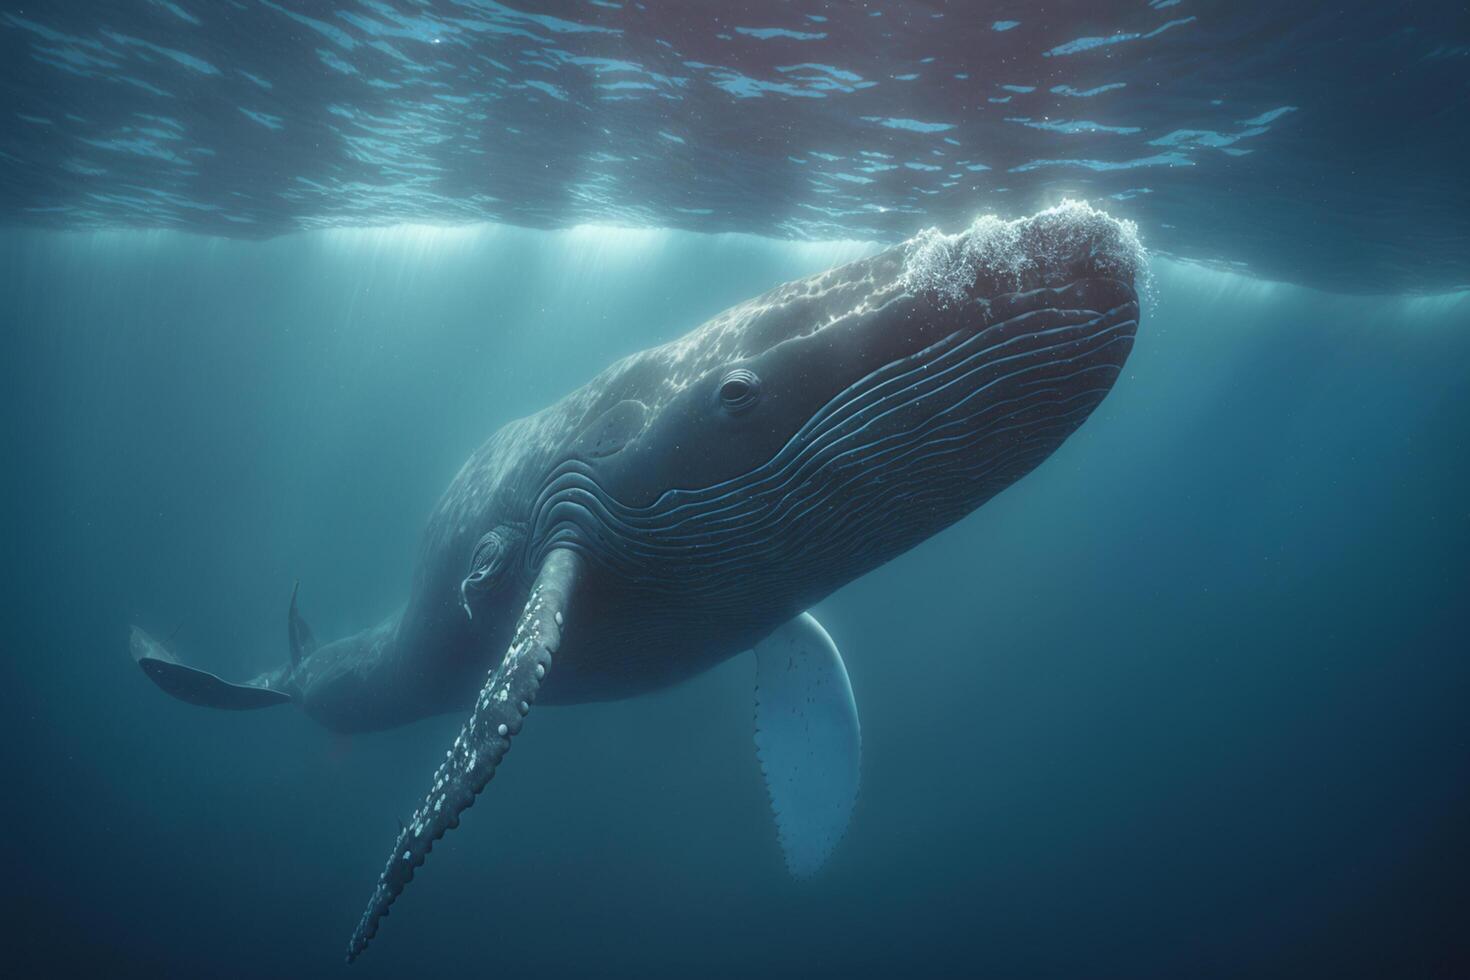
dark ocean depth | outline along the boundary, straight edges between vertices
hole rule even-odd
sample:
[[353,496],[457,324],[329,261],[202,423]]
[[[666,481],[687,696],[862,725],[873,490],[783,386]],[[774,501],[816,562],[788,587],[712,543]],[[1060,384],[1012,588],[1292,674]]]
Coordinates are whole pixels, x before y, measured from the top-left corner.
[[249,676],[284,660],[291,583],[319,636],[336,637],[376,621],[404,599],[422,520],[468,453],[500,423],[548,404],[621,355],[676,336],[731,303],[865,249],[662,231],[330,230],[247,243],[178,233],[9,231],[0,236],[0,322],[5,323],[8,621],[6,973],[117,976],[534,976],[1459,977],[1467,974],[1467,765],[1470,346],[1465,298],[1346,298],[1161,260],[1133,357],[1106,403],[1051,460],[962,523],[834,595],[816,610],[844,652],[863,719],[864,781],[853,824],[826,870],[803,884],[784,871],[752,745],[752,662],[744,656],[666,693],[608,704],[543,709],[461,830],[445,839],[366,957],[348,969],[339,956],[388,847],[461,719],[452,714],[376,735],[331,736],[293,709],[215,713],[164,698],[127,657],[128,624],[136,622],[223,676]]

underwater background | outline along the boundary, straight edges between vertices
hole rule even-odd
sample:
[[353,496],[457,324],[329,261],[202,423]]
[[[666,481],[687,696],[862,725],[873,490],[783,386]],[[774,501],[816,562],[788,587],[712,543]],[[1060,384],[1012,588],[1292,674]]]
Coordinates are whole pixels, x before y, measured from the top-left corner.
[[[1439,33],[1383,29],[1381,10],[1330,29],[1306,16],[1271,43],[1272,14],[1248,5],[1126,4],[1128,19],[1060,24],[1006,85],[1051,60],[1108,56],[1093,72],[989,99],[1109,84],[1106,64],[1177,93],[1061,134],[998,120],[1017,139],[1106,139],[1124,122],[1170,144],[1062,153],[1006,142],[1016,159],[968,171],[993,182],[934,188],[935,208],[919,208],[930,170],[883,163],[871,185],[827,175],[829,213],[789,224],[810,185],[729,152],[765,154],[746,138],[750,116],[866,95],[896,47],[837,28],[844,5],[796,24],[784,3],[729,20],[750,46],[841,42],[853,59],[698,62],[686,84],[666,87],[762,102],[689,114],[696,131],[674,131],[656,114],[624,120],[617,148],[593,147],[594,121],[547,117],[579,92],[519,86],[526,141],[495,162],[516,192],[503,207],[474,198],[481,188],[424,184],[412,167],[435,154],[422,119],[382,137],[396,152],[352,141],[366,137],[311,129],[312,136],[271,151],[259,141],[311,125],[347,96],[319,89],[302,61],[250,62],[267,104],[199,87],[229,81],[226,55],[272,44],[303,46],[317,72],[404,84],[369,67],[369,36],[402,54],[439,36],[418,20],[390,35],[313,7],[315,28],[276,4],[234,4],[223,28],[201,3],[6,11],[0,21],[0,86],[15,101],[0,138],[0,418],[8,532],[4,755],[7,823],[3,973],[30,976],[1470,977],[1470,301],[1459,106],[1469,49],[1457,5],[1422,5]],[[1050,460],[959,524],[826,599],[815,611],[845,655],[863,724],[863,790],[845,840],[822,873],[799,883],[785,872],[752,742],[753,663],[741,657],[670,691],[620,702],[538,710],[512,757],[365,954],[350,968],[340,954],[399,827],[462,718],[445,714],[395,731],[343,737],[291,710],[215,713],[163,697],[127,656],[128,624],[136,623],[226,678],[249,677],[287,658],[286,611],[293,584],[318,637],[340,636],[378,621],[405,598],[422,522],[467,455],[502,423],[549,405],[617,358],[685,333],[722,309],[780,283],[875,251],[926,224],[960,225],[985,210],[1015,215],[1077,193],[1138,222],[1154,256],[1153,285],[1125,373],[1097,412]],[[788,141],[820,131],[832,156],[906,152],[884,141],[972,137],[901,124],[956,104],[890,94],[896,61],[871,96],[892,102],[843,112],[868,128],[816,130],[789,114],[776,129]],[[550,20],[487,3],[460,29],[465,51],[543,37],[574,45],[606,16],[656,16],[639,4],[559,4]],[[1251,76],[1219,129],[1188,125],[1181,92],[1203,77]],[[1370,116],[1322,94],[1399,55],[1422,74],[1383,72],[1379,93],[1405,113]],[[275,191],[355,146],[355,165],[409,168],[364,192],[349,171],[300,198]],[[171,101],[214,160],[193,171],[172,126],[133,119],[132,97]],[[680,160],[531,176],[557,147]],[[987,43],[1021,44],[1025,4],[977,17]],[[803,65],[837,86],[811,98],[771,88]],[[1133,163],[1042,178],[1035,160]],[[950,75],[989,63],[949,37]],[[360,4],[359,21],[398,24],[386,4]],[[448,64],[419,58],[455,98]],[[553,59],[595,78],[624,69]]]
[[[963,522],[829,598],[816,610],[844,652],[863,719],[864,783],[851,829],[826,870],[806,884],[786,875],[752,745],[752,661],[741,657],[679,688],[627,702],[543,709],[461,831],[449,837],[353,974],[776,975],[973,972],[1002,976],[1464,975],[1466,960],[1470,534],[1467,300],[1343,297],[1157,260],[1155,294],[1124,376],[1093,418],[1044,465]],[[551,402],[618,356],[675,336],[725,305],[858,250],[666,231],[481,229],[309,232],[255,244],[165,232],[10,232],[1,239],[0,320],[12,324],[6,368],[13,535],[9,661],[21,694],[4,742],[19,834],[8,957],[37,969],[185,975],[321,975],[332,972],[394,834],[461,719],[451,714],[378,735],[332,736],[294,710],[217,713],[164,698],[128,658],[127,625],[138,621],[204,668],[243,678],[286,659],[285,612],[293,580],[319,636],[343,635],[391,611],[406,593],[420,523],[470,450],[499,423]]]

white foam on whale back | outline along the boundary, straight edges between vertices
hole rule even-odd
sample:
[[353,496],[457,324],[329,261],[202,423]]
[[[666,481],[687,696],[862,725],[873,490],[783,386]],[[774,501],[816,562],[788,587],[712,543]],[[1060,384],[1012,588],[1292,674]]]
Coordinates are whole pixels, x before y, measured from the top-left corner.
[[963,301],[980,276],[1005,291],[1051,280],[1051,273],[1065,270],[1083,256],[1093,256],[1100,274],[1133,283],[1142,295],[1149,295],[1151,282],[1146,252],[1133,222],[1117,219],[1084,201],[1066,200],[1053,207],[1024,218],[1007,220],[991,215],[980,216],[964,231],[950,235],[933,228],[921,232],[905,244],[904,286],[914,293],[932,293],[944,304]]

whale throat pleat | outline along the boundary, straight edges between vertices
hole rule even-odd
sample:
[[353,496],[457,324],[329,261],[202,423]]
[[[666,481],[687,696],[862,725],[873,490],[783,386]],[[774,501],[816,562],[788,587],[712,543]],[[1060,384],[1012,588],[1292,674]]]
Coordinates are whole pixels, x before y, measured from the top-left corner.
[[[993,322],[979,330],[957,330],[923,350],[894,361],[855,382],[813,415],[779,452],[733,479],[703,488],[670,490],[646,505],[633,506],[609,494],[583,460],[569,460],[552,473],[536,504],[532,537],[558,543],[573,524],[600,545],[592,557],[653,594],[673,594],[717,605],[726,597],[735,608],[747,598],[740,570],[758,562],[791,580],[790,593],[802,596],[804,579],[826,576],[839,563],[850,578],[871,569],[969,512],[1036,466],[1085,420],[1112,386],[1132,345],[1138,314],[1136,294],[1122,282],[1083,280],[1068,286],[1000,297],[992,305]],[[693,552],[701,557],[694,573],[683,559]]]

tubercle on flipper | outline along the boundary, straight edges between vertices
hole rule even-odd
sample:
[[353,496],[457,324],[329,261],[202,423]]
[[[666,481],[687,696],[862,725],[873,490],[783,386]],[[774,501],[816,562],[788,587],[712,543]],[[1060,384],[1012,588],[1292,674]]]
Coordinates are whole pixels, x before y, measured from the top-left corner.
[[408,824],[402,827],[368,905],[348,945],[346,960],[350,963],[364,951],[397,898],[440,837],[459,825],[461,813],[474,805],[477,796],[492,779],[496,769],[518,735],[561,643],[562,609],[572,596],[580,560],[569,551],[558,549],[548,555],[519,620],[514,638],[502,662],[490,673],[462,730],[435,773],[433,786]]

